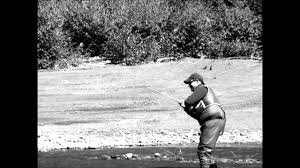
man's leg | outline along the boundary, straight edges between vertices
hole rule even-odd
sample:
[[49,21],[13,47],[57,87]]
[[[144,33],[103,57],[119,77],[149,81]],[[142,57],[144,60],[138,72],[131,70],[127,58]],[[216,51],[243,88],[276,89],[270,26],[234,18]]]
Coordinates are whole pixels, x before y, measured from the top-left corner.
[[202,124],[200,131],[201,129],[200,141],[198,147],[197,153],[199,158],[201,168],[209,168],[212,163],[212,153],[214,149],[219,136],[224,126],[225,122],[225,120],[216,119],[205,122],[203,125]]

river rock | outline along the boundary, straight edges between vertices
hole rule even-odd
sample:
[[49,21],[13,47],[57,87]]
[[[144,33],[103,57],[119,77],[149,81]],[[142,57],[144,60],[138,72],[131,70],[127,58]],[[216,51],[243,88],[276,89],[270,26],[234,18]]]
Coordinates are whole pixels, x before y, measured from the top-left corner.
[[176,157],[176,161],[183,161],[185,159],[182,157]]
[[99,158],[99,159],[104,160],[110,160],[112,158],[110,156],[106,155],[101,155]]
[[96,156],[91,156],[93,157],[89,157],[86,159],[91,160],[95,160],[99,158]]
[[121,159],[121,155],[113,155],[115,156],[111,156],[111,159]]
[[154,156],[156,157],[160,157],[161,156],[160,153],[155,153]]
[[123,156],[127,159],[132,159],[133,155],[133,153],[128,153],[124,155]]

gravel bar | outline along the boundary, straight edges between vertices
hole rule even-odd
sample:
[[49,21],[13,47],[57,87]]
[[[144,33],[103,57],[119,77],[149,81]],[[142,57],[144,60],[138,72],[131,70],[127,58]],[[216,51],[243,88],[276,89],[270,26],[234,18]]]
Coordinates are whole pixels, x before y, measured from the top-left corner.
[[[156,129],[142,128],[138,129],[134,128],[133,129],[125,128],[108,128],[104,129],[96,124],[75,124],[73,125],[46,125],[38,127],[38,151],[44,152],[52,150],[79,149],[77,150],[88,149],[92,149],[108,147],[127,147],[146,146],[150,146],[187,145],[198,145],[200,130],[194,129],[178,129],[174,130],[164,129]],[[239,144],[248,143],[252,143],[261,144],[262,140],[262,130],[252,130],[242,129],[226,130],[223,135],[219,137],[218,144],[229,143]]]

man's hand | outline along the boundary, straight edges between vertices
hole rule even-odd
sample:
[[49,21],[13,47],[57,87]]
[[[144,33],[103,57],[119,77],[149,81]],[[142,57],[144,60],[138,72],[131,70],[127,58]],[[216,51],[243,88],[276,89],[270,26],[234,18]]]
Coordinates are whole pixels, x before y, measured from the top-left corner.
[[178,102],[179,105],[183,108],[185,108],[185,104],[183,100],[182,102]]

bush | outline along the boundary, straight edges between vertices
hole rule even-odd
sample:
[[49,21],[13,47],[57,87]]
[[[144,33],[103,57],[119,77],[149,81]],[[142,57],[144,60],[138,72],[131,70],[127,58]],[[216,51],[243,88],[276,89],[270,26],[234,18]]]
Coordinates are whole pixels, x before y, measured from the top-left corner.
[[[94,10],[89,10],[92,9],[93,4],[84,4],[79,1],[65,0],[67,1],[58,1],[52,0],[50,1],[44,1],[39,3],[38,14],[38,65],[39,69],[53,68],[55,62],[61,59],[68,60],[68,56],[73,58],[83,55],[87,57],[92,56],[97,56],[103,53],[103,45],[106,41],[104,30],[104,26],[102,22],[102,18],[95,19],[94,14],[97,12],[98,8],[94,6]],[[46,63],[52,61],[47,65]]]
[[64,22],[62,26],[62,30],[69,40],[68,48],[72,48],[74,52],[77,51],[79,46],[81,46],[79,51],[83,54],[87,54],[92,57],[101,55],[103,52],[103,45],[107,40],[104,31],[104,25],[102,16],[96,14],[97,10],[101,10],[97,4],[93,3],[85,3],[85,4],[68,1],[67,0],[63,12]]
[[[38,15],[37,26],[38,24],[37,37],[37,52],[38,66],[37,64],[38,69],[45,69],[50,67],[50,68],[54,67],[55,62],[57,59],[57,54],[58,54],[57,50],[59,47],[57,46],[58,42],[58,40],[55,33],[55,27],[47,15],[49,11],[49,5],[42,3],[44,4],[39,6]],[[43,8],[40,6],[44,6]]]
[[239,9],[241,8],[234,8],[228,9],[226,8],[222,10],[214,11],[211,16],[211,22],[210,26],[206,28],[203,32],[205,32],[204,36],[205,49],[204,54],[212,58],[233,57],[248,57],[252,55],[255,56],[262,56],[261,48],[262,44],[262,22],[261,17],[256,17],[253,13],[249,8]]
[[242,0],[242,2],[241,3],[245,6],[243,7],[248,7],[250,10],[254,12],[254,15],[259,16],[257,15],[262,15],[263,5],[263,0]]
[[234,5],[228,5],[230,1],[213,1],[209,2],[192,0],[155,0],[151,1],[139,0],[91,0],[87,1],[75,0],[51,0],[47,1],[43,0],[39,0],[38,11],[38,69],[52,68],[56,64],[64,62],[75,62],[74,67],[81,62],[73,61],[78,58],[99,56],[116,64],[123,63],[127,65],[133,65],[155,61],[160,58],[165,57],[172,57],[176,59],[180,59],[184,57],[192,57],[197,58],[205,54],[208,58],[216,58],[241,56],[245,57],[254,56],[262,57],[262,20],[260,12],[261,8],[261,1],[255,0],[232,1]]
[[113,4],[110,4],[114,9],[111,14],[112,21],[111,19],[112,24],[108,33],[108,40],[106,44],[106,51],[104,55],[105,58],[110,60],[114,63],[120,63],[122,62],[128,65],[133,65],[154,60],[154,61],[161,56],[160,36],[161,34],[159,23],[163,20],[168,16],[168,10],[163,2],[159,0],[151,1],[136,0],[134,1],[126,1],[120,2],[118,1]]

